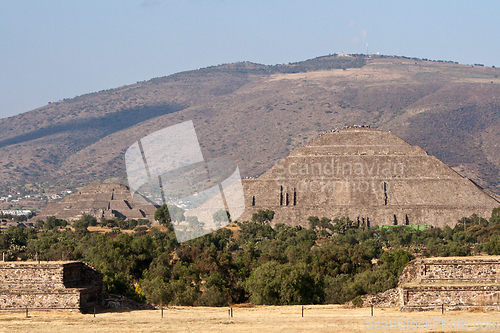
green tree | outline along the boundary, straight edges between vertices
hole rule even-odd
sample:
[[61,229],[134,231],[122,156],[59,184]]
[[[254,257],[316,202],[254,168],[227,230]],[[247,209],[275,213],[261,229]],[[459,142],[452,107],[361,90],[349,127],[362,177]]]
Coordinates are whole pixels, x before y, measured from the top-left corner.
[[96,226],[97,224],[97,220],[96,218],[92,216],[87,214],[83,214],[80,220],[84,221],[87,225],[88,226]]
[[319,225],[320,221],[318,217],[316,216],[310,216],[307,218],[310,229],[313,230]]
[[35,225],[36,229],[38,229],[39,230],[44,228],[44,226],[45,222],[42,220],[40,219],[36,221]]
[[197,216],[188,216],[187,218],[188,226],[194,230],[199,231],[203,229],[204,223],[199,221]]
[[486,252],[490,255],[499,255],[500,253],[500,237],[499,235],[495,235],[491,237],[490,236],[490,240],[484,244],[483,249]]
[[215,223],[217,229],[220,229],[221,225],[221,223],[226,222],[231,222],[230,216],[229,212],[223,209],[220,209],[213,214],[213,220]]
[[140,284],[142,293],[145,295],[147,301],[156,304],[168,304],[172,297],[168,287],[168,283],[160,276],[150,276],[142,280],[141,280]]
[[337,218],[336,217],[333,221],[335,224],[333,228],[335,230],[340,234],[345,234],[347,230],[353,228],[354,226],[354,222],[347,217],[343,217],[339,219]]
[[161,225],[166,225],[171,223],[171,218],[169,212],[168,206],[165,204],[162,205],[162,206],[157,209],[154,215],[154,219],[158,221]]
[[260,210],[256,213],[253,213],[252,217],[252,221],[258,223],[262,225],[269,223],[273,220],[275,212],[271,210],[265,209],[267,210]]
[[281,264],[275,261],[270,261],[255,269],[247,280],[245,284],[250,294],[250,300],[255,304],[277,305],[308,304],[320,303],[324,300],[323,283],[321,277],[309,269],[306,264],[300,263],[296,265],[286,264]]
[[177,224],[185,220],[185,215],[184,217],[185,210],[175,205],[168,205],[164,204],[157,209],[154,216],[155,220],[159,221],[160,224],[165,226],[173,222]]
[[175,205],[168,205],[168,209],[170,214],[171,220],[177,224],[178,224],[183,221],[185,221],[185,214],[184,216],[185,210]]
[[72,224],[74,228],[76,233],[84,233],[88,232],[88,227],[89,225],[87,221],[81,219],[74,221],[73,224]]
[[398,249],[391,252],[385,252],[381,255],[379,263],[386,266],[390,270],[396,272],[397,275],[400,275],[405,267],[407,266],[408,262],[414,259],[413,255],[407,251],[400,249]]
[[67,221],[66,221],[62,219],[58,219],[54,216],[48,216],[46,220],[46,223],[43,225],[44,229],[48,230],[52,230],[60,226],[63,227],[64,227],[68,224]]
[[492,211],[492,213],[489,221],[491,225],[492,224],[500,224],[500,207],[498,208],[494,208]]

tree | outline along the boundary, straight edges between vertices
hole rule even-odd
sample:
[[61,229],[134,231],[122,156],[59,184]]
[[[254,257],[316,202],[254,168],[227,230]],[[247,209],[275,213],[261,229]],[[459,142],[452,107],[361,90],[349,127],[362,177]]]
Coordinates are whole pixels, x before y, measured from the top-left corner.
[[267,223],[270,223],[274,217],[275,212],[271,210],[267,209],[265,210],[260,210],[256,213],[253,213],[252,217],[252,221],[260,224],[263,225]]
[[177,224],[178,224],[183,221],[185,221],[185,214],[184,216],[185,210],[175,205],[168,205],[168,209],[171,217],[171,220]]
[[492,224],[499,224],[500,222],[500,208],[494,208],[492,211],[492,213],[489,221],[491,225]]
[[318,274],[314,272],[304,263],[290,264],[280,264],[275,261],[271,261],[262,265],[254,270],[246,282],[246,286],[250,294],[251,301],[255,304],[278,305],[307,304],[321,303],[324,299],[323,280]]
[[40,230],[41,229],[44,227],[45,222],[42,220],[40,219],[36,221],[35,225],[36,229]]
[[88,222],[85,221],[80,219],[73,222],[73,226],[75,230],[76,233],[84,233],[88,232]]
[[213,220],[215,223],[217,229],[220,229],[221,227],[221,223],[226,222],[231,222],[229,212],[223,209],[221,209],[219,210],[213,214]]
[[413,255],[407,251],[400,249],[398,249],[391,252],[385,252],[381,255],[379,264],[384,265],[391,271],[397,272],[397,275],[400,275],[405,267],[407,266],[408,262],[414,259]]
[[25,215],[18,215],[14,216],[14,221],[19,222],[27,221],[28,219],[29,218]]
[[97,219],[93,216],[86,214],[82,214],[82,217],[79,219],[87,223],[87,226],[96,226],[97,224]]
[[66,221],[62,219],[58,219],[54,216],[48,216],[46,220],[46,223],[43,225],[44,229],[49,230],[55,229],[56,228],[60,226],[64,227],[68,224],[67,221]]
[[331,219],[324,217],[322,217],[319,224],[321,229],[326,230],[324,229],[328,229],[332,231],[334,230],[333,224],[332,226],[331,221],[332,223]]
[[194,230],[198,231],[203,229],[204,223],[200,222],[196,216],[188,216],[187,218],[188,226]]
[[336,217],[333,221],[335,224],[334,229],[340,234],[345,234],[345,232],[349,229],[354,227],[354,224],[352,220],[351,220],[347,217],[343,217],[339,219],[337,218]]
[[162,205],[162,206],[157,209],[154,215],[154,219],[158,221],[161,225],[166,225],[170,223],[171,223],[171,218],[169,212],[168,206],[165,204]]
[[318,226],[320,221],[318,217],[316,216],[310,216],[307,218],[309,225],[310,229],[313,230]]
[[185,210],[175,205],[168,205],[164,204],[156,210],[154,217],[161,225],[166,225],[173,222],[177,224],[185,220],[185,215],[184,217]]
[[[88,226],[96,226],[97,224],[97,219],[94,217],[90,215],[86,214],[82,214],[81,218],[73,223],[73,227],[76,229],[87,229]],[[50,219],[47,219],[47,223],[49,220]]]
[[325,217],[322,217],[321,220],[316,216],[309,216],[308,219],[309,225],[311,230],[318,229],[323,230],[328,229],[332,231],[335,229],[331,223],[331,220]]
[[498,235],[493,235],[488,242],[484,244],[483,250],[489,254],[490,255],[496,255],[500,254],[500,236]]

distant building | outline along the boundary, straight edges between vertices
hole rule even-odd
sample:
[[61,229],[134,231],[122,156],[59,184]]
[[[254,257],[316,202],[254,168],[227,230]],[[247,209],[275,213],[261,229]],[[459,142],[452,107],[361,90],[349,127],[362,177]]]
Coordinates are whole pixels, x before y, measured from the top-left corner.
[[1,210],[0,212],[4,215],[10,215],[8,214],[15,216],[27,215],[26,216],[32,215],[33,212],[30,210]]

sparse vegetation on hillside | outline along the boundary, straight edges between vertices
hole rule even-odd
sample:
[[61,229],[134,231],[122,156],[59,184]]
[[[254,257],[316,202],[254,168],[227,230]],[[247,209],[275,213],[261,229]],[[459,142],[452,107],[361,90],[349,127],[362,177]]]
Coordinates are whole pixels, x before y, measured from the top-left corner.
[[305,144],[325,130],[361,122],[383,130],[390,130],[413,145],[418,145],[483,187],[500,193],[500,184],[497,176],[500,170],[500,158],[498,154],[500,107],[497,97],[500,92],[500,69],[405,57],[361,56],[344,56],[332,55],[290,64],[268,66],[245,62],[211,67],[182,73],[55,102],[22,115],[0,120],[0,145],[4,159],[0,164],[0,194],[55,192],[65,189],[75,189],[91,183],[109,181],[126,183],[124,151],[139,139],[159,129],[188,120],[193,120],[205,159],[224,156],[236,162],[243,176],[257,176],[271,167],[276,159],[285,157],[292,149]]

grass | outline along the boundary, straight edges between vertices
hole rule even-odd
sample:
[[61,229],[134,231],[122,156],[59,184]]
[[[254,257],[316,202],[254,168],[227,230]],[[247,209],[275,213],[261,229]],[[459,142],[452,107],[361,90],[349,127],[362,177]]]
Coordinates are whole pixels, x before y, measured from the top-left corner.
[[[346,309],[338,305],[304,306],[304,317],[301,316],[301,306],[259,306],[233,309],[234,315],[231,319],[227,308],[187,307],[177,307],[165,309],[163,319],[160,310],[128,311],[118,310],[95,314],[83,314],[67,311],[32,311],[27,319],[24,313],[0,313],[0,332],[93,332],[235,332],[285,332],[289,333],[300,332],[360,332],[377,330],[368,328],[366,323],[385,322],[415,322],[438,319],[448,322],[466,321],[471,327],[474,322],[500,322],[498,312],[459,311],[447,312],[442,316],[440,311],[402,313],[396,308],[374,308],[374,317],[370,315],[370,308]],[[431,330],[418,328],[417,332],[457,331],[440,325]],[[489,331],[495,331],[490,327]]]
[[381,225],[380,224],[379,229],[388,229],[394,227],[404,227],[409,228],[415,230],[425,230],[431,226],[428,225]]

